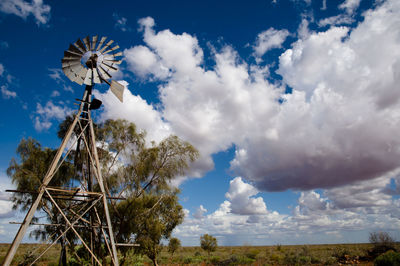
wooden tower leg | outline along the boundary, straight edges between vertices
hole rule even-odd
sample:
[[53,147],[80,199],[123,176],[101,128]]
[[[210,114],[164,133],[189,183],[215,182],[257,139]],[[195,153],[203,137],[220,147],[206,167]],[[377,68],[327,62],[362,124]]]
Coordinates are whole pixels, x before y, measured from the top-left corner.
[[[4,261],[2,265],[6,266],[10,265],[21,242],[30,224],[32,219],[43,196],[46,187],[51,180],[58,165],[58,163],[63,153],[75,127],[81,114],[83,107],[82,103],[81,106],[74,120],[67,132],[58,150],[56,155],[53,160],[43,180],[43,182],[39,190],[39,194],[29,210],[14,239],[8,251]],[[84,98],[88,92],[85,91]]]

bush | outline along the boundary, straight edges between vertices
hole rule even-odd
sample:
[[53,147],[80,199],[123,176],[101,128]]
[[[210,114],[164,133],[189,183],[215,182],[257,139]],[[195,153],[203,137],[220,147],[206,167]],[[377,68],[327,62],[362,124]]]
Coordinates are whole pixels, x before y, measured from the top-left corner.
[[391,266],[400,265],[400,253],[399,253],[391,250],[377,257],[374,261],[374,265],[379,266]]
[[217,239],[211,235],[205,234],[200,237],[200,241],[201,247],[203,250],[207,251],[209,256],[210,256],[210,253],[215,251],[217,247]]
[[253,249],[251,250],[247,252],[246,251],[246,256],[251,259],[256,259],[257,255],[261,252],[260,251],[256,249]]

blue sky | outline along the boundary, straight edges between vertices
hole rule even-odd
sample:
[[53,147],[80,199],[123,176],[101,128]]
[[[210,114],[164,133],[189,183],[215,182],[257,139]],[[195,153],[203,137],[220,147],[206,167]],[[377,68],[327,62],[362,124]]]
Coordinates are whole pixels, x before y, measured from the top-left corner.
[[355,0],[333,1],[322,0],[206,1],[153,1],[149,2],[117,1],[45,1],[3,0],[0,4],[0,110],[2,114],[0,122],[0,242],[11,241],[18,227],[8,222],[21,220],[24,215],[11,210],[5,189],[13,187],[5,172],[21,138],[34,137],[44,146],[57,147],[61,141],[56,138],[57,124],[77,107],[72,103],[83,94],[83,87],[71,82],[61,71],[61,59],[69,44],[88,35],[106,36],[118,42],[124,55],[122,66],[113,78],[126,84],[123,104],[119,103],[105,86],[96,86],[95,96],[103,101],[103,106],[95,115],[97,121],[121,118],[134,122],[140,128],[147,131],[147,141],[159,141],[172,133],[190,142],[199,149],[201,156],[188,173],[173,182],[181,188],[181,201],[187,218],[173,233],[186,245],[198,245],[200,235],[208,233],[216,236],[221,245],[254,245],[367,242],[369,232],[380,230],[389,231],[395,238],[400,239],[399,225],[400,117],[400,2],[395,0]]

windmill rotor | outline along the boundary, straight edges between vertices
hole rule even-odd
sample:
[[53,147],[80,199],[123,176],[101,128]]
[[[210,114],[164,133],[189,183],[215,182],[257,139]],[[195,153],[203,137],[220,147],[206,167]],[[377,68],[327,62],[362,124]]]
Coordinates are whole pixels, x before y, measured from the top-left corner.
[[112,39],[107,41],[107,37],[102,37],[99,39],[97,35],[91,38],[88,36],[82,39],[79,39],[74,43],[69,46],[68,50],[64,51],[64,56],[62,60],[62,69],[64,73],[70,80],[79,84],[80,85],[84,84],[88,86],[92,86],[95,84],[105,83],[109,85],[112,92],[123,103],[123,96],[124,86],[115,80],[111,80],[113,75],[109,74],[118,71],[118,67],[122,62],[122,52],[117,50],[120,48]]

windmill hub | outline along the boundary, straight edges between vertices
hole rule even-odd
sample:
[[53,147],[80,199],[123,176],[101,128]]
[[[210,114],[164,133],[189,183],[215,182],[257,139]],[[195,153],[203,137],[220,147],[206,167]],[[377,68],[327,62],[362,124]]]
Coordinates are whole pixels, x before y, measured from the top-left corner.
[[97,65],[98,55],[95,53],[93,53],[90,57],[86,62],[87,63],[85,63],[87,67],[92,69],[97,67]]

